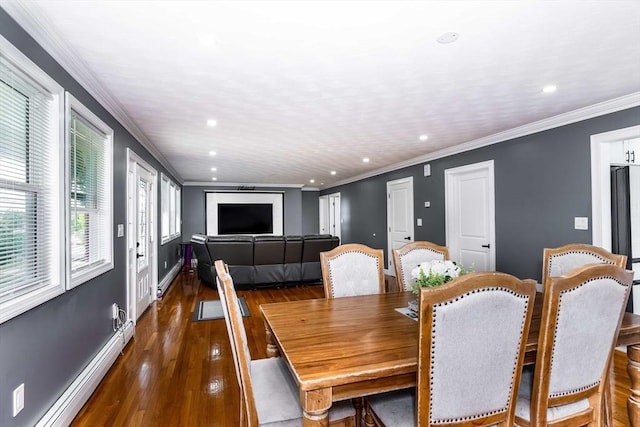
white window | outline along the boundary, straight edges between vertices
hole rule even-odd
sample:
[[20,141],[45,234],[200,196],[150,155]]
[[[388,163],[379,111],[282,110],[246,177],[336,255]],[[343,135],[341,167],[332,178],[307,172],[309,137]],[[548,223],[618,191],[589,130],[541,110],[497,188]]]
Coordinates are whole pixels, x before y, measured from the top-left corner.
[[63,105],[62,88],[10,44],[7,40],[0,36],[0,323],[10,319],[64,292],[64,225],[61,202],[64,198],[62,180],[62,121]]
[[161,187],[162,224],[162,244],[181,236],[181,189],[172,181],[166,175],[162,174]]
[[113,131],[96,116],[67,92],[66,99],[67,143],[67,184],[69,199],[69,243],[68,262],[70,273],[68,288],[72,288],[113,268],[112,197],[112,151]]

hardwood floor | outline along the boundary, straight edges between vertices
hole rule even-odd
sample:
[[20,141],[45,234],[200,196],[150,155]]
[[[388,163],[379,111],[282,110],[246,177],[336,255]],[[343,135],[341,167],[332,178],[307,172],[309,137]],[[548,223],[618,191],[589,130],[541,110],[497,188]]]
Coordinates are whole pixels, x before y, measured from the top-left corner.
[[[130,342],[88,402],[71,425],[77,427],[118,426],[161,426],[236,427],[239,423],[239,392],[225,322],[221,320],[192,322],[192,313],[198,300],[218,299],[216,291],[200,283],[194,274],[183,273],[176,278],[163,298],[152,305],[138,322],[134,339]],[[251,314],[245,321],[251,355],[254,359],[267,357],[264,325],[259,313],[259,305],[264,303],[324,297],[322,285],[291,288],[239,291],[237,295],[245,297]],[[613,377],[615,387],[614,427],[629,426],[626,410],[629,382],[626,372],[626,354],[617,351]]]

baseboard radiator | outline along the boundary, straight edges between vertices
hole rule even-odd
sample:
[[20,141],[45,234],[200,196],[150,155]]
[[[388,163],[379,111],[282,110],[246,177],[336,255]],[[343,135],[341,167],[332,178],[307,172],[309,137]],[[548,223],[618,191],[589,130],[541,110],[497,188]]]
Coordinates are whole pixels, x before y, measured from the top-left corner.
[[38,427],[68,427],[75,417],[89,399],[110,368],[115,362],[123,349],[133,336],[134,328],[133,323],[129,320],[124,324],[122,332],[115,333],[112,337],[53,405],[35,426]]
[[178,263],[173,266],[169,272],[168,272],[160,283],[158,283],[157,298],[162,297],[172,282],[182,269],[182,258]]

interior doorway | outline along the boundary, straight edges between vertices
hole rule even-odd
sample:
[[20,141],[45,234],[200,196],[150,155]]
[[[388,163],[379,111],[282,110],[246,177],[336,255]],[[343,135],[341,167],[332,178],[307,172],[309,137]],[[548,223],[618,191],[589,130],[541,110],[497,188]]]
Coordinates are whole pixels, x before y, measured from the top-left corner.
[[341,202],[340,193],[339,192],[319,197],[319,230],[320,234],[330,234],[339,237],[341,240]]
[[157,280],[157,217],[158,213],[157,194],[157,171],[131,150],[127,148],[127,225],[126,229],[127,243],[127,307],[128,317],[136,324],[138,319],[156,298]]
[[449,249],[451,259],[474,271],[495,271],[495,203],[494,162],[493,160],[445,170],[445,189],[446,243]]
[[[614,204],[618,207],[620,194],[614,194],[622,190],[615,190],[619,187],[614,181],[624,182],[629,179],[629,208],[631,235],[631,250],[627,255],[634,273],[634,284],[630,299],[632,308],[634,313],[640,313],[640,199],[639,190],[634,189],[634,183],[640,183],[640,151],[628,147],[628,142],[640,140],[640,125],[594,135],[591,136],[591,177],[592,199],[592,243],[610,251],[619,253],[620,249],[619,242],[615,242],[616,247],[614,249],[614,240],[621,237],[621,233],[626,234],[627,230],[620,230],[620,224],[614,223],[620,214],[613,209]],[[627,167],[629,173],[625,178],[620,171],[612,175],[612,165]]]
[[389,274],[395,274],[395,269],[393,265],[392,249],[398,249],[408,243],[413,242],[415,237],[414,228],[414,208],[413,177],[404,178],[387,182],[387,238],[388,246],[387,259],[388,270]]

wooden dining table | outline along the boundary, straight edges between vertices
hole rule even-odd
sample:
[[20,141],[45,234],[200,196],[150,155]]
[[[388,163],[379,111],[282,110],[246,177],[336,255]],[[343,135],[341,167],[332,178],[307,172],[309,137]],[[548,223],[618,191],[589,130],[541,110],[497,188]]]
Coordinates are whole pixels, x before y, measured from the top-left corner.
[[[304,426],[328,426],[328,409],[332,402],[415,386],[418,363],[418,328],[417,321],[399,312],[395,308],[404,308],[416,296],[407,292],[329,299],[320,299],[264,304],[260,307],[265,324],[267,339],[267,352],[270,357],[281,356],[286,362],[299,387]],[[627,347],[631,388],[627,406],[631,425],[640,427],[640,315],[625,313],[616,344]],[[538,293],[526,347],[525,364],[535,362],[543,297]]]

